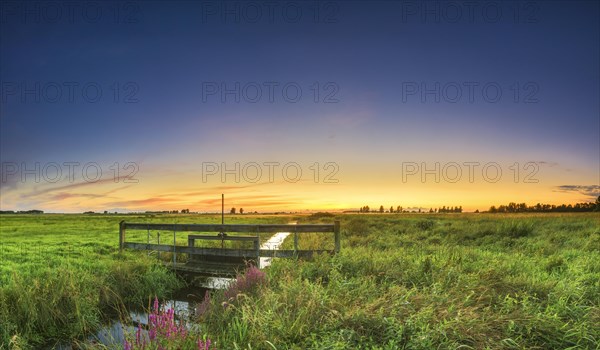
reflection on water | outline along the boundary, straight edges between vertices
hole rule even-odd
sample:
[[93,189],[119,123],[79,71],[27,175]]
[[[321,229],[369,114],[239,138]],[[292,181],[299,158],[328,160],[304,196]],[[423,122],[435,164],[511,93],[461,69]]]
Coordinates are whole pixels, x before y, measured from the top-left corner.
[[[172,300],[165,301],[160,307],[167,309],[173,308],[176,319],[180,319],[189,320],[195,313],[195,306],[203,300],[205,294],[208,289],[226,289],[234,279],[230,278],[210,277],[200,279],[196,279],[194,283],[200,287],[188,287],[177,292]],[[120,347],[124,344],[125,334],[134,334],[138,325],[142,328],[143,336],[147,336],[148,313],[144,311],[129,311],[129,317],[132,322],[127,322],[127,326],[119,320],[114,320],[100,329],[96,334],[89,336],[85,341],[89,343],[102,344],[108,347]],[[285,240],[290,234],[289,232],[278,232],[267,241],[261,245],[261,249],[278,250]],[[72,344],[67,344],[64,343],[52,345],[47,349],[68,350],[79,349],[79,347]],[[272,262],[272,258],[260,258],[260,268],[268,267]]]
[[204,279],[202,283],[200,283],[201,286],[207,289],[226,289],[229,285],[234,279],[233,278],[211,277],[206,277],[208,278]]
[[[261,245],[261,249],[266,250],[278,250],[283,243],[286,238],[292,233],[289,232],[279,232],[274,235],[271,238]],[[260,257],[260,268],[264,268],[272,264],[272,258],[268,257]]]
[[[84,342],[95,344],[102,344],[108,347],[117,347],[121,348],[124,343],[126,334],[134,334],[138,326],[141,326],[143,337],[147,336],[148,313],[144,311],[129,311],[129,317],[131,321],[126,324],[118,320],[114,320],[100,329],[97,333],[88,337]],[[180,319],[189,320],[194,314],[196,304],[201,301],[201,296],[203,297],[206,290],[196,288],[193,293],[189,293],[185,290],[178,292],[175,299],[169,300],[161,304],[161,308],[168,309],[173,308],[176,319]],[[46,349],[69,350],[79,349],[73,344],[59,343],[50,346]],[[188,323],[188,328],[192,327],[192,323]]]

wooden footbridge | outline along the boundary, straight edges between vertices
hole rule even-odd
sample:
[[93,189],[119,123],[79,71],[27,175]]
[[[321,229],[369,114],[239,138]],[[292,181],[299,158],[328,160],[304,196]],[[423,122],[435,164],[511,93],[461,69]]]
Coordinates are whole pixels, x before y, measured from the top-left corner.
[[[249,263],[261,268],[261,258],[309,258],[318,253],[327,253],[334,254],[340,252],[340,224],[338,220],[331,224],[261,224],[257,225],[243,224],[173,224],[151,223],[129,223],[122,221],[119,226],[119,243],[120,251],[126,249],[145,250],[149,252],[155,252],[160,260],[161,253],[171,255],[167,265],[177,271],[207,276],[231,276],[244,269]],[[328,233],[333,235],[334,249],[304,250],[298,249],[299,236],[305,233]],[[288,233],[293,236],[293,249],[271,249],[267,246],[261,244],[261,233],[269,233],[276,234],[282,232]],[[127,232],[132,230],[143,230],[148,233],[141,238],[147,238],[145,242],[139,242],[139,231],[136,237],[136,242],[126,240]],[[187,245],[178,244],[178,239],[182,239],[185,235],[187,239]],[[204,242],[209,247],[198,247],[196,242]],[[224,248],[226,242],[237,247],[233,248]],[[157,231],[156,240],[151,232]],[[205,234],[189,234],[199,232]]]

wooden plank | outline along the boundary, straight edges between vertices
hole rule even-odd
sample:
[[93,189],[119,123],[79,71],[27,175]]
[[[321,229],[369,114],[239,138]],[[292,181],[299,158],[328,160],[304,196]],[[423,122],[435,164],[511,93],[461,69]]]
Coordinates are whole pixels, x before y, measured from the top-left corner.
[[306,224],[298,225],[276,224],[263,224],[259,225],[243,224],[227,224],[223,225],[219,224],[167,224],[153,223],[149,224],[141,223],[123,223],[124,229],[153,230],[159,230],[201,232],[244,232],[253,233],[262,232],[266,233],[287,232],[334,232],[335,228],[333,224]]
[[186,272],[190,272],[196,274],[211,276],[224,277],[234,277],[240,272],[244,271],[247,267],[245,265],[233,264],[222,264],[218,265],[214,264],[188,264],[178,263],[175,265],[170,264],[165,264],[165,266],[177,271]]
[[314,254],[318,254],[325,253],[332,254],[335,252],[331,250],[296,250],[298,251],[290,250],[268,250],[260,249],[260,257],[268,257],[291,258],[295,257],[302,258],[311,258]]
[[195,254],[209,256],[219,256],[242,257],[247,257],[252,258],[256,257],[256,249],[247,249],[207,248],[183,246],[164,245],[140,243],[126,242],[124,248],[143,250],[148,250],[180,253]]
[[[209,256],[219,256],[240,257],[255,258],[257,255],[257,250],[253,249],[201,248],[197,247],[165,245],[141,243],[124,242],[124,248],[143,250],[149,250],[171,252],[175,251],[179,253],[195,254]],[[300,250],[296,251],[292,250],[273,250],[259,249],[258,253],[260,257],[280,257],[285,258],[296,257],[311,257],[315,254],[322,253],[335,253],[331,250]]]
[[228,236],[223,237],[216,235],[187,235],[189,241],[189,239],[196,240],[212,240],[239,241],[249,241],[251,242],[258,241],[258,237],[254,236],[232,236],[226,235]]
[[341,249],[340,234],[340,221],[335,221],[334,224],[334,232],[335,252],[338,253],[339,253]]

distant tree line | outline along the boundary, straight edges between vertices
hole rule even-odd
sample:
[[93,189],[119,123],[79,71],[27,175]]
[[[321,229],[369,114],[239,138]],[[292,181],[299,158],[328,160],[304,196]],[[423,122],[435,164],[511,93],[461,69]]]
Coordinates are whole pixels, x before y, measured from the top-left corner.
[[359,213],[420,213],[462,213],[462,206],[448,207],[444,206],[441,208],[430,208],[429,211],[420,209],[417,210],[408,210],[403,208],[402,206],[397,206],[395,209],[393,205],[387,211],[382,204],[378,210],[373,210],[367,205],[359,208]]
[[0,211],[0,214],[43,214],[44,212],[45,211],[39,210],[33,210],[17,211],[7,210],[5,211]]
[[589,212],[600,211],[600,195],[595,202],[581,203],[576,203],[575,205],[569,204],[554,205],[539,203],[530,207],[525,203],[516,203],[512,202],[507,205],[491,206],[489,210],[490,213],[509,213],[532,212]]

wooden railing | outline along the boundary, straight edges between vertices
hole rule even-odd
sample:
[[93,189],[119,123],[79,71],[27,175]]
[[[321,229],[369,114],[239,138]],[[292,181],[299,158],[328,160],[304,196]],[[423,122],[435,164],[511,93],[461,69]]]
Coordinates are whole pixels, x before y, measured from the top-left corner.
[[[337,253],[341,250],[340,239],[340,224],[338,220],[331,224],[261,224],[257,225],[243,224],[175,224],[153,223],[129,223],[122,221],[119,226],[119,243],[120,251],[127,248],[134,249],[173,253],[173,264],[176,265],[177,254],[185,254],[201,256],[227,257],[249,259],[255,259],[258,264],[261,257],[311,257],[315,253]],[[173,232],[173,244],[161,244],[126,242],[126,230],[145,230]],[[319,250],[298,250],[298,236],[303,233],[332,233],[334,241],[334,250],[323,249]],[[294,235],[294,250],[280,250],[260,249],[260,233],[276,233],[279,232],[289,232]],[[195,240],[247,241],[253,243],[253,249],[209,248],[195,247]],[[207,232],[230,233],[246,233],[255,234],[251,236],[234,236],[225,234],[215,235],[187,235],[188,245],[184,246],[177,245],[177,232]]]

